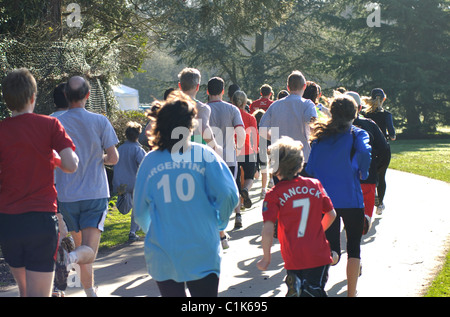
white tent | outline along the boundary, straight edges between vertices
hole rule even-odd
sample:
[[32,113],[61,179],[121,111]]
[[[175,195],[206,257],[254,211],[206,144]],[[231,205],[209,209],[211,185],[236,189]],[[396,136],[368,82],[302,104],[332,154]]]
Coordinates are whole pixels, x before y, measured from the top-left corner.
[[139,93],[136,89],[120,84],[120,85],[112,87],[114,92],[115,97],[119,104],[119,108],[122,110],[138,110],[139,108]]

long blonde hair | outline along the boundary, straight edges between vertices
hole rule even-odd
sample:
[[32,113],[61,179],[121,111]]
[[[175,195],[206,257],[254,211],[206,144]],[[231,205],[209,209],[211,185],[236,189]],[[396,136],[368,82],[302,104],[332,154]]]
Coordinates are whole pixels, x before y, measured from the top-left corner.
[[378,96],[374,99],[370,97],[363,97],[361,98],[363,107],[365,112],[368,113],[372,113],[383,110],[383,104],[385,100],[386,99],[380,96]]

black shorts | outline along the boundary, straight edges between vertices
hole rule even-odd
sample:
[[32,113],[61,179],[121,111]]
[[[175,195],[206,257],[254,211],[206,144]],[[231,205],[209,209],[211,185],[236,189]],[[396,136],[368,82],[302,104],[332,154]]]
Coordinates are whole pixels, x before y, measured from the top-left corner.
[[50,272],[54,271],[59,234],[58,227],[58,222],[55,213],[47,212],[30,212],[25,214],[14,215],[0,214],[0,244],[5,261],[13,268],[20,268],[24,267],[26,270],[38,272]]
[[254,180],[254,175],[256,171],[256,164],[257,158],[256,154],[252,154],[252,155],[239,156],[238,159],[238,164],[239,168],[238,173],[239,176],[237,178],[239,182],[240,178],[240,168],[242,167],[243,172],[245,181],[246,180],[250,179]]

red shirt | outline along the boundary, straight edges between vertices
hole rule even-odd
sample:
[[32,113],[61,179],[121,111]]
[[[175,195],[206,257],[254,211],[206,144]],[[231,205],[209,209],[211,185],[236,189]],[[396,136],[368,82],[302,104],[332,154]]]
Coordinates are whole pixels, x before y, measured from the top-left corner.
[[265,112],[273,102],[273,101],[267,98],[262,98],[255,100],[250,106],[250,113],[252,113],[259,109],[263,109]]
[[75,150],[75,146],[58,120],[52,117],[30,113],[26,113],[15,117],[7,118],[0,122],[0,213],[9,214],[19,214],[29,212],[57,212],[56,191],[54,184],[54,172],[53,149],[57,152],[69,147]]
[[321,183],[317,179],[305,178],[300,176],[293,179],[293,180],[281,181],[274,186],[271,190],[267,192],[263,205],[263,217],[264,221],[278,222],[278,237],[281,247],[281,253],[287,270],[299,270],[318,267],[332,263],[330,246],[323,229],[321,222],[323,214],[331,211],[333,207],[331,200],[327,195]]
[[255,117],[243,110],[239,108],[246,132],[246,137],[244,146],[238,154],[239,155],[247,155],[254,154],[258,152],[258,142],[259,140],[257,128],[257,122]]

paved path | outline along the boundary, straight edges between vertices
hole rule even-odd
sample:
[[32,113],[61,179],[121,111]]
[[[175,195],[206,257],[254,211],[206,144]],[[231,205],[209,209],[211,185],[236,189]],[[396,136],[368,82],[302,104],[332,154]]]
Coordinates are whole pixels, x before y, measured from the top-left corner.
[[[387,194],[385,200],[386,209],[382,216],[374,216],[373,225],[368,234],[363,237],[362,250],[363,273],[358,282],[358,293],[360,297],[412,297],[421,295],[441,263],[450,246],[450,207],[447,203],[450,192],[450,184],[390,169],[387,174]],[[219,297],[284,297],[286,290],[284,282],[285,273],[277,241],[274,246],[272,261],[268,271],[262,272],[256,268],[256,263],[262,254],[260,233],[262,226],[261,218],[260,183],[256,182],[251,194],[254,206],[243,214],[244,229],[234,230],[234,215],[231,219],[228,230],[231,237],[230,248],[224,251],[219,290]],[[155,282],[147,273],[143,254],[143,242],[135,242],[112,251],[100,254],[95,264],[95,275],[99,296],[142,297],[154,297],[160,295]],[[344,252],[339,265],[330,268],[328,281],[326,289],[330,297],[346,297],[346,256]],[[84,292],[79,288],[67,288],[66,297],[84,297]],[[18,296],[16,287],[0,293],[0,297]]]

